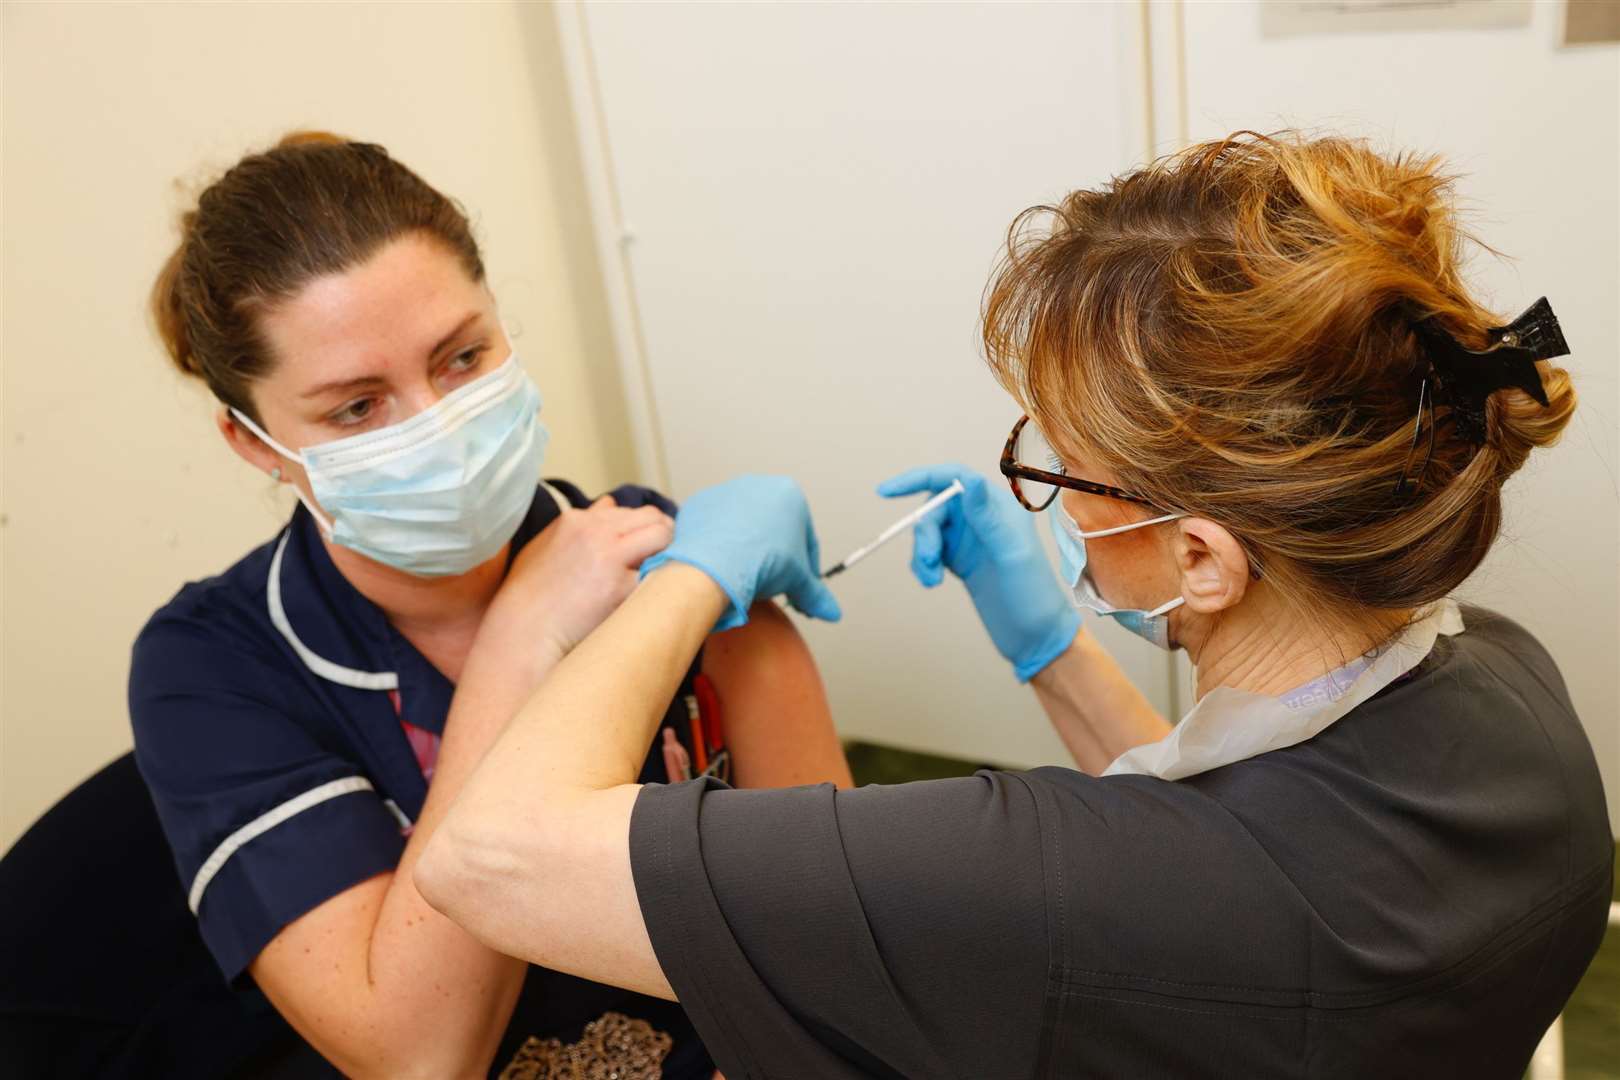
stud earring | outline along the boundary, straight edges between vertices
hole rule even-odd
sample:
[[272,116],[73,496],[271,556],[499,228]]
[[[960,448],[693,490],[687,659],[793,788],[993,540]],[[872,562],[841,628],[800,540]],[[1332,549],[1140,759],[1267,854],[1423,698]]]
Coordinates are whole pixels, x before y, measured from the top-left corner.
[[270,472],[270,476],[273,481],[280,482],[282,478],[282,471],[280,467],[276,465]]

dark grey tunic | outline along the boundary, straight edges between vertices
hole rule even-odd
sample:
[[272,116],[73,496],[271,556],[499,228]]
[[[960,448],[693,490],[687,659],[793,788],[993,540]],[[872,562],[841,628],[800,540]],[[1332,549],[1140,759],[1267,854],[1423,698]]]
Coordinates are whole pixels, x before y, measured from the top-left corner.
[[1420,667],[1311,740],[1174,783],[1135,774],[1098,779],[1060,767],[836,793],[831,787],[739,792],[706,782],[644,788],[632,817],[631,852],[639,899],[661,965],[728,1080],[756,1077],[857,1077],[1520,1076],[1541,1033],[1566,1000],[1604,933],[1614,852],[1594,757],[1552,659],[1520,626],[1477,609],[1465,609],[1466,632],[1440,639]]

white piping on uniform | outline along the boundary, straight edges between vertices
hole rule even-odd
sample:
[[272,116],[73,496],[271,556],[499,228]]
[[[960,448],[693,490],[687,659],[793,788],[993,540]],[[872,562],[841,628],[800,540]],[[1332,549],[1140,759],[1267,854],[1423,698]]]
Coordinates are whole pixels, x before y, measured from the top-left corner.
[[395,818],[402,832],[407,832],[413,828],[413,822],[393,799],[383,799],[383,805]]
[[291,626],[282,603],[280,584],[280,572],[283,555],[291,534],[290,528],[283,536],[275,551],[269,571],[267,586],[267,600],[269,616],[273,624],[311,671],[330,681],[364,690],[396,690],[399,684],[397,672],[365,672],[339,665],[316,654],[299,639]]
[[301,812],[321,803],[346,794],[376,789],[365,777],[353,776],[322,784],[275,807],[227,836],[204,862],[194,878],[187,902],[193,914],[197,915],[204,891],[231,856],[245,844]]
[[[329,681],[359,689],[386,691],[398,689],[399,684],[397,672],[367,672],[343,666],[318,655],[300,640],[291,626],[282,601],[280,585],[282,559],[291,534],[290,528],[283,535],[273,555],[267,582],[267,605],[271,622],[287,641],[309,670]],[[561,492],[542,480],[540,484],[556,505],[560,514],[572,512],[574,507]]]
[[570,512],[575,509],[567,498],[559,491],[542,479],[540,485],[554,501],[560,513]]

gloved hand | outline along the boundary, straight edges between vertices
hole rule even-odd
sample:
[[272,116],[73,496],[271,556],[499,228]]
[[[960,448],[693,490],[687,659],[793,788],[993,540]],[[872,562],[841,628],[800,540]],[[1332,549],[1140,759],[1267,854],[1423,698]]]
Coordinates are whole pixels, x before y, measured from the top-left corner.
[[788,477],[745,475],[703,490],[686,499],[676,515],[674,537],[668,546],[642,563],[641,577],[672,560],[689,564],[707,573],[731,599],[731,606],[715,626],[716,632],[744,624],[753,601],[785,593],[790,604],[808,616],[836,622],[841,618],[840,606],[819,577],[819,547],[805,496],[797,483]]
[[940,492],[959,479],[965,491],[916,525],[911,570],[925,587],[936,587],[943,579],[943,566],[962,580],[995,647],[1013,666],[1018,680],[1026,682],[1069,647],[1080,627],[1080,616],[1055,576],[1038,540],[1035,516],[1024,509],[1004,486],[991,486],[982,475],[961,465],[942,464],[910,470],[879,485],[878,494],[888,497]]

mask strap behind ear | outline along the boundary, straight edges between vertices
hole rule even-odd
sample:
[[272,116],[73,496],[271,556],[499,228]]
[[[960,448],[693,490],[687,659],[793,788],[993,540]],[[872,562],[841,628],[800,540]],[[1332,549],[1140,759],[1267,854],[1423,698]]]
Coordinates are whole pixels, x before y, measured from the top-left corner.
[[285,448],[250,418],[232,406],[229,411],[237,422],[244,426],[263,442],[282,456],[296,463],[302,463],[301,457]]

